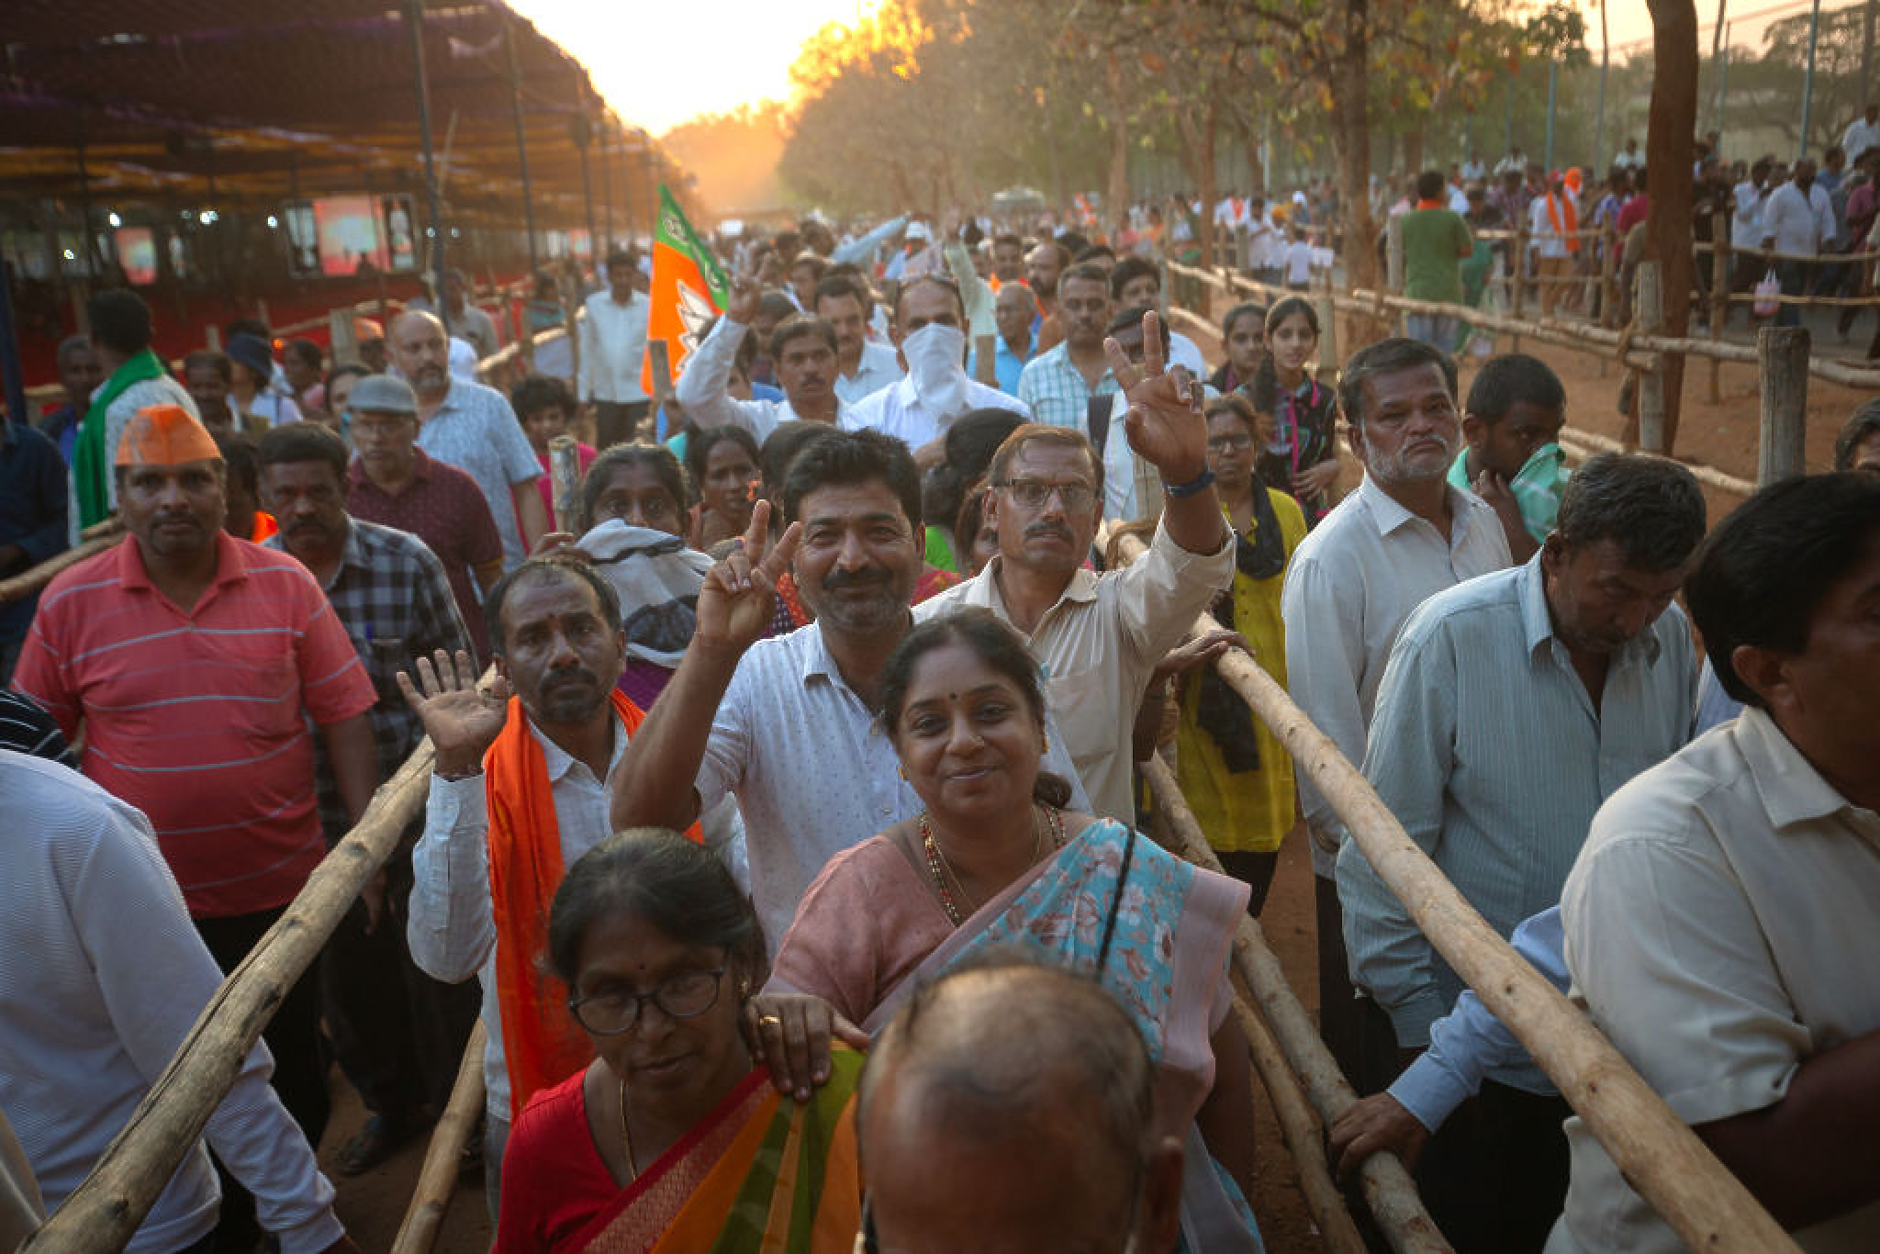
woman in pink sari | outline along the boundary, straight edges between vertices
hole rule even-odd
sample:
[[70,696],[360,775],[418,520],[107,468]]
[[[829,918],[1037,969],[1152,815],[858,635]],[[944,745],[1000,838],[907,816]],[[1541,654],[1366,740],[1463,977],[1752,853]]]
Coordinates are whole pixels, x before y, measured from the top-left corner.
[[1156,1064],[1159,1131],[1185,1142],[1183,1240],[1188,1250],[1256,1250],[1259,1238],[1244,1198],[1252,1177],[1251,1083],[1246,1042],[1232,1016],[1226,957],[1248,895],[1244,884],[1194,868],[1116,821],[1063,811],[1069,785],[1040,771],[1045,736],[1043,698],[1036,664],[1015,632],[986,611],[969,608],[924,623],[906,635],[883,670],[880,718],[926,811],[833,858],[807,892],[775,962],[769,990],[812,994],[869,1031],[877,1030],[923,981],[992,945],[1015,947],[1100,980],[1137,1022]]

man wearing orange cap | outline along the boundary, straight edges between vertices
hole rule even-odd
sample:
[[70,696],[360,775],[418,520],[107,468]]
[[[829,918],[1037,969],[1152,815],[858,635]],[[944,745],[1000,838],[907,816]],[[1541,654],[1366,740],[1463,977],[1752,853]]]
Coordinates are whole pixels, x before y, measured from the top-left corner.
[[[1536,259],[1536,272],[1540,280],[1542,317],[1550,316],[1564,294],[1573,303],[1572,295],[1562,281],[1571,277],[1579,248],[1577,203],[1574,191],[1568,188],[1562,175],[1557,171],[1549,174],[1545,194],[1535,197],[1529,207],[1530,236]],[[1574,170],[1575,184],[1579,178]]]
[[[325,852],[316,805],[312,724],[319,729],[350,817],[360,817],[379,779],[367,712],[377,697],[322,589],[295,558],[225,534],[226,468],[207,429],[180,406],[137,410],[118,444],[113,472],[126,541],[61,573],[47,586],[23,649],[13,685],[48,709],[69,739],[84,731],[83,770],[94,782],[147,814],[199,933],[226,972],[242,959],[290,903]],[[327,1096],[318,1052],[315,985],[306,978],[289,991],[265,1034],[276,1061],[274,1085],[312,1144],[318,1144],[327,1114]]]

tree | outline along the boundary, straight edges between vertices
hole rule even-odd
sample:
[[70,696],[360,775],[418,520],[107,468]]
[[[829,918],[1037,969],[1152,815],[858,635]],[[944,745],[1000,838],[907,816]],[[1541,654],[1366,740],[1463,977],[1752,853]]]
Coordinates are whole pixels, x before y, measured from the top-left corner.
[[[1647,168],[1652,172],[1644,258],[1659,261],[1665,297],[1665,335],[1683,337],[1689,328],[1690,295],[1694,281],[1694,254],[1692,245],[1693,181],[1686,173],[1692,169],[1697,105],[1697,21],[1693,0],[1648,0],[1654,24],[1654,72],[1647,140]],[[1664,449],[1654,451],[1672,454],[1680,414],[1684,357],[1680,354],[1663,355],[1665,411]]]

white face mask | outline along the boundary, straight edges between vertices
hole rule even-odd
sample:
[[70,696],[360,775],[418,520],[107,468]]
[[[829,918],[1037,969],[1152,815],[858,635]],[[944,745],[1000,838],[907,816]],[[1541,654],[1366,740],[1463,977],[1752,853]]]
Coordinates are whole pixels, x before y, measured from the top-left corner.
[[967,408],[966,384],[967,378],[963,363],[966,342],[964,332],[959,328],[938,323],[929,323],[905,337],[899,348],[906,362],[909,378],[924,407],[941,417],[956,416]]

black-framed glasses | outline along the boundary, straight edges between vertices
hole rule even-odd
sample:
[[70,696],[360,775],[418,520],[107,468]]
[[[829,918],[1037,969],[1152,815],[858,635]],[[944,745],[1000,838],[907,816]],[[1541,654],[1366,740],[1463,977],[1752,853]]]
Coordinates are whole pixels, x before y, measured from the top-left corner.
[[1242,432],[1210,437],[1207,442],[1208,450],[1216,452],[1242,452],[1252,448],[1254,441],[1252,434]]
[[635,1027],[645,1003],[653,1001],[668,1018],[685,1019],[704,1014],[717,1003],[727,966],[712,970],[688,972],[665,981],[649,993],[635,993],[623,990],[611,990],[568,1000],[567,1006],[582,1027],[596,1035],[609,1036],[622,1034]]
[[1058,495],[1064,509],[1069,513],[1079,513],[1091,507],[1095,501],[1095,490],[1089,485],[1079,481],[1055,483],[1037,479],[1024,478],[1009,480],[997,485],[1008,491],[1019,504],[1027,508],[1039,508],[1044,506],[1054,492]]

